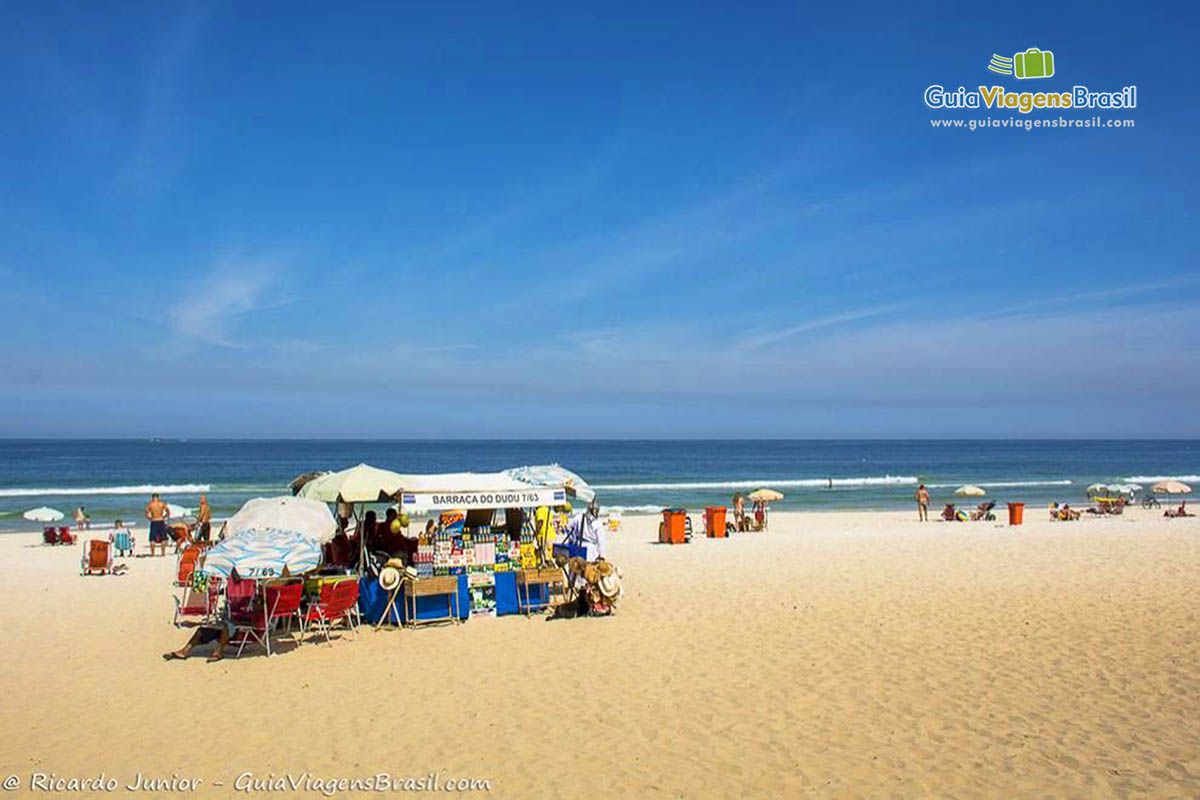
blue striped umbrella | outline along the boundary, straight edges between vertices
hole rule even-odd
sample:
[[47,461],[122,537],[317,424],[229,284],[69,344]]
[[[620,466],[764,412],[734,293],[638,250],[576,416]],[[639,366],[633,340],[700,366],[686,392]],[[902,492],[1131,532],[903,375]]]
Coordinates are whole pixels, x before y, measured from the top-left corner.
[[315,569],[321,562],[321,549],[316,541],[299,533],[275,528],[257,528],[244,530],[224,540],[210,550],[205,557],[202,569],[206,574],[230,579],[235,569],[239,578],[248,579],[299,576]]

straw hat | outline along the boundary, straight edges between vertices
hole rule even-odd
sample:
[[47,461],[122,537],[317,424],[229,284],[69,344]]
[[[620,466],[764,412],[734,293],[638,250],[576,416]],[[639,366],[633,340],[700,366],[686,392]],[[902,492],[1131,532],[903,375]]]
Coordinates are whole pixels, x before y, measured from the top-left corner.
[[398,570],[403,570],[405,566],[403,559],[399,558],[391,558],[385,563],[385,567],[390,567],[394,568]]
[[584,568],[583,575],[587,583],[590,585],[596,584],[600,576],[595,564],[589,563]]
[[601,578],[609,576],[614,573],[615,569],[611,563],[606,560],[600,559],[595,564],[596,570]]
[[389,563],[380,572],[378,579],[380,587],[386,591],[391,592],[398,588],[401,582],[401,575],[400,571]]
[[415,567],[411,566],[404,567],[404,574],[406,578],[412,579],[416,580],[419,576],[419,572]]
[[616,600],[622,594],[622,586],[619,574],[614,571],[607,575],[600,578],[598,585],[599,592],[605,599],[611,602]]

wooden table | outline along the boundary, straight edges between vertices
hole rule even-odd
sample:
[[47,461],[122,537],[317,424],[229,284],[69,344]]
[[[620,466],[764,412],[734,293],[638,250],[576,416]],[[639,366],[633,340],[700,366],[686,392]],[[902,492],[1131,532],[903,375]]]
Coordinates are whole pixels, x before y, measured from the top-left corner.
[[[407,626],[414,627],[424,624],[431,624],[445,622],[459,622],[459,581],[457,575],[413,579],[405,577],[403,588],[408,615]],[[417,598],[427,596],[437,596],[444,594],[447,598],[447,616],[419,619],[417,613]]]
[[[517,598],[518,609],[528,617],[533,611],[549,607],[549,590],[547,590],[547,600],[545,604],[532,604],[529,599],[529,587],[539,585],[558,586],[561,594],[563,588],[564,578],[562,570],[556,567],[540,567],[540,568],[521,570],[517,572],[518,587]],[[525,589],[523,598],[520,589],[521,585]]]

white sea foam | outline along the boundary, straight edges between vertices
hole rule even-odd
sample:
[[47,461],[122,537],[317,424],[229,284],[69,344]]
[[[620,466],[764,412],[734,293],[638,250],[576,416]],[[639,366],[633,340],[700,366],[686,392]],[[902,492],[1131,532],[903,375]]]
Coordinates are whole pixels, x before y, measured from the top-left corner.
[[664,505],[602,505],[600,513],[607,514],[615,512],[623,514],[632,514],[649,513],[658,514],[663,510]]
[[1141,483],[1145,484],[1168,480],[1174,480],[1184,482],[1192,481],[1193,482],[1200,481],[1200,475],[1192,474],[1191,475],[1157,476],[1132,476],[1123,478],[1120,482],[1127,483]]
[[[1073,481],[1069,479],[1059,480],[1025,480],[982,482],[971,484],[984,488],[1017,488],[1047,486],[1061,486],[1072,485]],[[927,484],[927,488],[956,488],[964,484],[960,483],[949,483]]]
[[[593,488],[600,490],[625,491],[645,491],[715,489],[753,489],[762,487],[783,488],[828,487],[830,478],[813,478],[811,479],[767,479],[690,482],[613,484],[593,484]],[[919,480],[914,476],[877,476],[858,478],[832,478],[833,487],[850,487],[892,485],[915,485]]]
[[101,495],[136,495],[157,493],[162,494],[197,494],[211,492],[211,486],[206,484],[180,484],[176,485],[149,485],[101,487],[57,488],[24,488],[0,489],[0,497],[66,496]]

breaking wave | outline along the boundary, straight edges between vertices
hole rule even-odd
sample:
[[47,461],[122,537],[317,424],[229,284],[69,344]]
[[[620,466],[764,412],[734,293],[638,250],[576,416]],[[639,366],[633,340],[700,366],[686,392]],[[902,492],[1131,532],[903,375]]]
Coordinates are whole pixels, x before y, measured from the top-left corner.
[[0,489],[0,497],[66,496],[103,495],[133,495],[159,493],[164,494],[195,494],[211,492],[211,486],[206,484],[148,485],[105,487],[53,488],[22,488]]
[[1059,480],[1041,480],[980,482],[976,483],[969,481],[950,483],[927,484],[927,488],[956,488],[967,483],[984,488],[1017,488],[1047,486],[1063,486],[1072,485],[1073,481],[1069,479]]
[[[781,488],[829,487],[830,478],[812,478],[810,479],[770,479],[659,483],[599,484],[592,484],[596,490],[635,491],[714,489],[753,489],[762,487]],[[835,488],[842,487],[875,486],[884,485],[917,485],[918,479],[914,476],[879,476],[858,478],[832,478],[832,484]]]
[[1131,476],[1120,479],[1124,483],[1152,483],[1167,480],[1174,480],[1184,482],[1191,481],[1195,482],[1200,480],[1200,475],[1191,474],[1193,475],[1155,476]]

